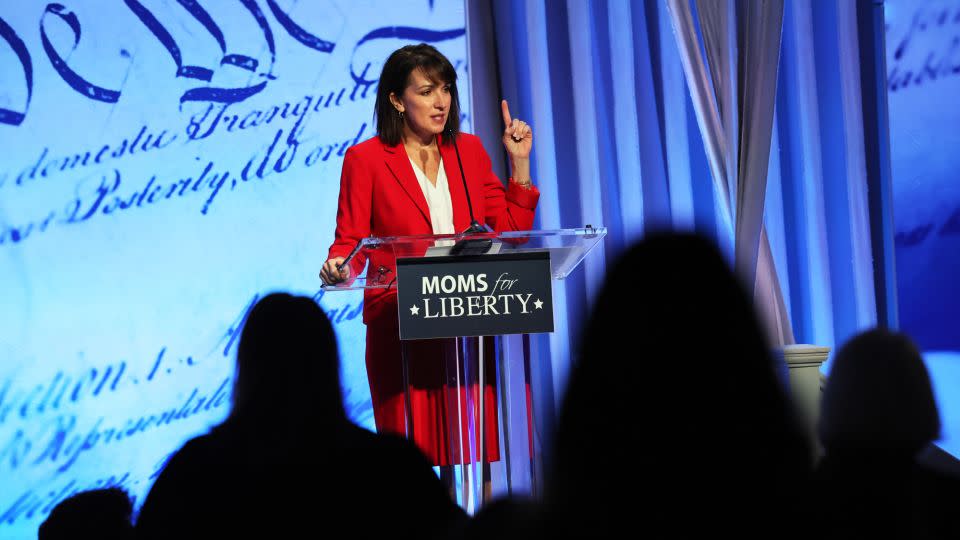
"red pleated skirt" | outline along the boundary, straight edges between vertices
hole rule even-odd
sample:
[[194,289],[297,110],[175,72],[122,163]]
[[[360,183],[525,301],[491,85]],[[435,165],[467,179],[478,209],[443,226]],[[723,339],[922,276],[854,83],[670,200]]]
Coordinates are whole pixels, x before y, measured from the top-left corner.
[[[455,339],[400,341],[396,307],[391,308],[378,310],[379,315],[367,323],[366,346],[366,366],[377,430],[399,434],[411,439],[435,465],[444,466],[473,462],[479,455],[480,433],[478,366],[478,338],[465,338],[466,343],[459,348]],[[484,386],[485,433],[483,462],[499,461],[499,430],[494,339],[488,336],[484,341]],[[403,367],[403,355],[407,358],[406,382]],[[408,429],[406,410],[409,405],[411,411]],[[461,438],[455,438],[459,427]],[[409,397],[405,391],[409,387]],[[456,421],[459,413],[459,426]]]

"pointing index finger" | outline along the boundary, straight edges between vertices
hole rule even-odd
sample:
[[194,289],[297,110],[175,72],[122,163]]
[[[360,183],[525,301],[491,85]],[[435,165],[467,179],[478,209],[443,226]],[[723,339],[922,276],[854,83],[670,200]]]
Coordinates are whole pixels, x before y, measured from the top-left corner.
[[501,102],[501,107],[503,118],[504,123],[507,128],[512,124],[512,121],[507,101],[504,98]]

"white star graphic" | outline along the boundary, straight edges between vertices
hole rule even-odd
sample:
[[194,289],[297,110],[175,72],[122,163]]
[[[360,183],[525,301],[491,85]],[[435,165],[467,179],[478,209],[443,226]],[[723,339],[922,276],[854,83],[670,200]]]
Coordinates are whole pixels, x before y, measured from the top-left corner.
[[418,316],[419,314],[419,307],[415,305],[410,308],[411,315]]
[[534,302],[536,310],[537,309],[542,309],[543,305],[543,303],[539,298]]

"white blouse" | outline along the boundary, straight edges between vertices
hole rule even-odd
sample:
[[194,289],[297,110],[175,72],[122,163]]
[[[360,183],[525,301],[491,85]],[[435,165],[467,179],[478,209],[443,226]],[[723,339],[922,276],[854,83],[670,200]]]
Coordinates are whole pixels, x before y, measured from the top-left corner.
[[424,196],[428,205],[434,234],[454,234],[452,203],[447,180],[441,158],[435,187],[430,181],[426,175],[411,158],[410,161]]

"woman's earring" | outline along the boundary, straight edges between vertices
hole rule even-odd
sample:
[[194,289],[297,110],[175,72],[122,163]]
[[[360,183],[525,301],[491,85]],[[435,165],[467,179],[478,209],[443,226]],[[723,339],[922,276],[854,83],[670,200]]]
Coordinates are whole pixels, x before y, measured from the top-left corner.
[[404,115],[403,111],[399,111],[398,109],[398,113],[400,120],[403,120]]

